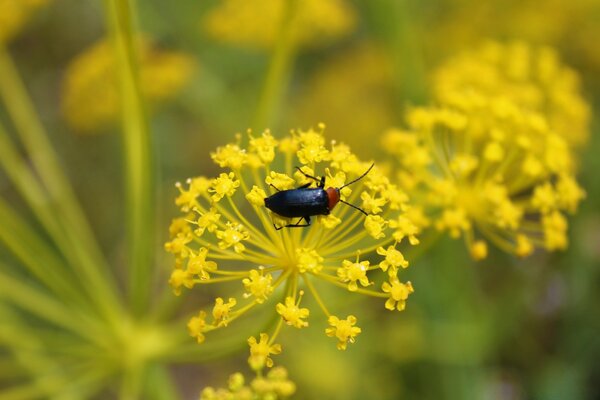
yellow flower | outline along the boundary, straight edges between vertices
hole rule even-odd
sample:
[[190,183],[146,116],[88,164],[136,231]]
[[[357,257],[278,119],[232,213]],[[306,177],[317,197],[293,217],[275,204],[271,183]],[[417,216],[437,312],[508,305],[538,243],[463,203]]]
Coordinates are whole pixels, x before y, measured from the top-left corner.
[[0,0],[0,43],[8,43],[12,38],[18,34],[28,21],[35,13],[36,10],[47,4],[50,0]]
[[205,319],[207,314],[203,311],[200,311],[197,316],[193,317],[188,323],[187,327],[190,335],[191,336],[196,338],[198,343],[204,342],[205,338],[204,333],[206,329],[207,325]]
[[389,293],[389,298],[385,304],[386,309],[393,311],[395,309],[401,311],[405,309],[405,304],[406,300],[410,294],[414,292],[411,282],[407,282],[406,284],[402,283],[396,279],[392,279],[389,283],[385,281],[382,286],[382,290],[387,293]]
[[[535,48],[522,42],[504,44],[489,42],[474,50],[467,51],[452,58],[435,73],[434,86],[437,99],[443,103],[462,108],[465,102],[485,102],[493,104],[499,110],[504,102],[505,113],[511,107],[545,115],[538,122],[549,126],[568,143],[573,146],[581,146],[587,142],[589,135],[590,109],[581,94],[579,78],[573,70],[563,65],[555,51],[546,47]],[[500,143],[495,143],[496,149],[500,148]]]
[[[116,69],[114,51],[109,42],[105,38],[84,51],[73,59],[67,67],[62,87],[62,111],[69,125],[79,133],[94,133],[98,128],[108,125],[116,120],[119,114],[120,100],[119,91],[115,74]],[[195,68],[195,63],[190,56],[181,53],[156,49],[148,40],[140,40],[138,44],[140,59],[140,81],[141,89],[146,98],[152,102],[157,103],[172,98],[190,79]]]
[[[303,320],[308,317],[310,312],[307,308],[300,308],[299,303],[300,299],[298,299],[298,304],[293,297],[287,297],[285,300],[285,305],[279,302],[276,307],[277,312],[280,314],[287,324],[298,328],[308,327],[308,322]],[[303,295],[301,291],[300,296]]]
[[213,325],[220,326],[227,326],[228,322],[229,315],[231,310],[237,303],[236,298],[230,298],[226,304],[223,299],[219,297],[215,301],[215,305],[213,308],[212,314],[214,319]]
[[[557,88],[555,80],[574,73],[557,63],[551,79],[539,77],[541,65],[551,53],[548,49],[534,50],[522,44],[507,45],[489,44],[477,52],[468,52],[449,61],[437,71],[434,88],[439,106],[412,109],[407,115],[408,129],[387,131],[382,143],[395,161],[403,170],[397,177],[397,183],[419,203],[415,209],[423,209],[438,230],[447,232],[453,238],[464,237],[471,256],[479,261],[488,255],[486,239],[503,250],[521,256],[531,254],[536,246],[551,250],[564,249],[567,244],[566,236],[567,222],[561,212],[575,212],[579,202],[586,196],[575,180],[576,156],[574,146],[580,144],[587,131],[587,118],[569,114],[554,104],[554,94],[568,97],[579,107],[586,108],[576,85]],[[575,129],[581,129],[579,140],[569,141],[572,130],[566,126],[569,119],[573,120]],[[417,224],[410,231],[419,232],[418,217],[412,216],[411,222]],[[521,61],[524,70],[518,70],[516,57],[525,57]],[[400,221],[390,221],[390,228],[400,227]],[[401,239],[403,232],[398,232],[396,239]],[[554,92],[560,89],[569,93]]]
[[[212,309],[221,315],[205,328],[206,332],[232,325],[236,319],[263,304],[280,316],[279,324],[304,328],[310,309],[299,307],[301,292],[312,296],[327,320],[332,314],[314,282],[318,280],[356,293],[387,300],[391,296],[371,283],[377,279],[393,279],[407,265],[398,243],[405,237],[416,245],[422,217],[407,205],[408,198],[375,164],[361,161],[346,145],[338,143],[326,144],[321,125],[318,130],[292,132],[289,136],[275,139],[269,131],[261,135],[248,134],[248,147],[239,136],[236,143],[223,146],[212,155],[214,163],[227,169],[213,179],[199,177],[187,180],[187,186],[179,185],[176,204],[184,215],[175,219],[170,230],[171,238],[165,246],[175,257],[175,272],[170,282],[176,292],[208,284],[230,283],[218,297],[241,299],[234,309],[220,302]],[[328,215],[310,216],[311,226],[290,228],[285,225],[298,225],[303,219],[282,217],[270,211],[265,205],[265,199],[280,190],[294,189],[307,184],[314,190],[329,190],[333,197],[327,200]],[[336,207],[337,188],[342,188],[339,192],[339,199],[356,206],[364,205],[372,214],[367,216],[341,201]],[[387,269],[387,277],[382,277],[372,270]],[[378,252],[387,260],[379,264],[377,249],[388,249]],[[320,177],[324,175],[324,189],[319,189]],[[275,306],[269,305],[271,297],[275,297]],[[342,187],[363,176],[349,187]],[[244,164],[241,159],[256,161]],[[272,334],[273,341],[281,329]],[[412,215],[419,217],[413,223]]]
[[369,269],[369,261],[359,261],[357,256],[356,262],[352,262],[345,259],[342,263],[342,267],[337,269],[337,274],[341,281],[345,283],[348,282],[348,287],[347,285],[349,291],[356,291],[358,288],[357,282],[360,282],[362,286],[369,286],[371,283],[367,277],[367,273]]
[[407,268],[409,264],[400,251],[395,248],[396,244],[388,247],[387,250],[382,247],[377,248],[377,253],[386,257],[385,259],[379,263],[379,267],[385,272],[389,270],[389,276],[396,276],[398,267]]
[[223,388],[215,389],[211,387],[207,387],[203,389],[200,395],[200,400],[218,400],[233,399],[240,400],[263,399],[284,399],[293,395],[296,390],[296,385],[292,381],[288,379],[288,374],[285,368],[278,366],[271,369],[264,375],[258,370],[256,377],[247,385],[244,377],[240,372],[232,374],[229,378],[227,388]]
[[356,317],[352,315],[348,316],[344,321],[333,315],[329,317],[328,322],[331,326],[325,330],[327,336],[331,337],[335,337],[338,339],[337,348],[340,350],[345,350],[348,343],[354,343],[357,335],[361,333],[361,328],[355,326],[357,321]]
[[[203,30],[216,39],[228,43],[243,47],[264,49],[273,47],[277,41],[280,27],[285,18],[286,0],[221,0],[220,4],[208,12],[202,21]],[[289,22],[292,38],[295,44],[304,47],[316,47],[325,45],[352,32],[356,24],[356,15],[348,2],[341,0],[304,0],[296,5],[292,5],[295,9],[294,18]]]
[[269,336],[265,333],[261,333],[259,342],[253,337],[248,338],[248,343],[250,347],[250,355],[248,362],[253,370],[260,370],[265,367],[273,367],[273,361],[270,357],[271,354],[276,355],[281,353],[281,345],[277,344],[271,344],[269,341]]
[[272,275],[267,273],[266,277],[263,273],[264,268],[260,268],[260,272],[257,270],[251,270],[249,274],[249,278],[246,278],[242,281],[248,293],[245,294],[245,298],[246,297],[254,296],[257,303],[263,303],[273,291],[272,280],[273,279]]

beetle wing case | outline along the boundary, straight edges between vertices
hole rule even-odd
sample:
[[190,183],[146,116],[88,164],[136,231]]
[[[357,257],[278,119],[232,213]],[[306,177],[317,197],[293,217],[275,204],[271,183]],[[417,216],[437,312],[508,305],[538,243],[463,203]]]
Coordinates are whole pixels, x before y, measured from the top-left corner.
[[275,213],[281,216],[291,218],[318,215],[325,215],[329,214],[328,203],[328,197],[325,190],[318,188],[298,188],[300,189],[285,190],[275,193],[265,199],[265,206]]

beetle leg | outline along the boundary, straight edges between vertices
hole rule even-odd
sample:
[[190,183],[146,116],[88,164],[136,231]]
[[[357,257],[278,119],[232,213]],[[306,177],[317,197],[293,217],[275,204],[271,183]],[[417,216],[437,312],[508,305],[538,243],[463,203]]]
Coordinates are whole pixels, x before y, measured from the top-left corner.
[[276,187],[272,184],[269,184],[270,186],[274,188],[277,192],[282,191]]
[[[303,216],[305,217],[300,217],[300,218],[296,224],[289,224],[284,227],[287,227],[291,228],[294,227],[306,227],[311,225],[310,216]],[[301,224],[302,220],[304,220],[306,221],[306,224],[299,225]]]

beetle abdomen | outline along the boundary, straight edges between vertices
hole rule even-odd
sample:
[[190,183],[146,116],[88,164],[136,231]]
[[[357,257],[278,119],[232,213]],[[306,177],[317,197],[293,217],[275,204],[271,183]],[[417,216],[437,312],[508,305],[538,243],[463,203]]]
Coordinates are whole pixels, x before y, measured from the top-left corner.
[[326,191],[320,188],[298,188],[300,189],[285,190],[275,193],[265,199],[265,206],[275,213],[281,216],[291,218],[318,215],[325,215],[329,214],[328,203],[328,197]]

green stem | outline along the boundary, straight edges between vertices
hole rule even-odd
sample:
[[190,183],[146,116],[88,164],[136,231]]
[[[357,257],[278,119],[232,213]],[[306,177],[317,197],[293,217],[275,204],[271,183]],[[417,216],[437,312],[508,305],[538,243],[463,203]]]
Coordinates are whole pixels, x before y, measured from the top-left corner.
[[276,122],[280,103],[286,86],[286,82],[290,73],[290,69],[294,59],[296,50],[296,43],[294,42],[295,24],[294,18],[298,7],[298,0],[285,0],[284,12],[279,29],[278,36],[274,51],[271,57],[266,77],[262,89],[255,116],[253,123],[254,128],[260,130],[270,127]]
[[108,273],[109,267],[105,260],[62,168],[40,121],[22,80],[12,59],[0,44],[0,94],[40,178],[49,194],[56,211],[56,221],[60,223],[66,240],[70,241],[71,253],[78,259],[72,266],[81,276],[84,281],[94,285],[98,305],[105,316],[113,320],[118,320],[115,314],[119,307],[114,286]]
[[105,0],[107,21],[113,41],[117,63],[117,72],[121,93],[123,141],[125,152],[125,176],[127,223],[127,232],[129,255],[128,265],[129,271],[129,300],[133,310],[140,315],[149,299],[154,241],[154,173],[153,169],[151,136],[149,131],[140,88],[135,48],[134,11],[132,2],[125,0]]
[[85,296],[76,278],[66,268],[62,259],[22,221],[18,218],[16,213],[0,198],[0,242],[4,244],[30,272],[35,277],[53,292],[55,296],[70,304],[74,307],[80,307],[85,310],[90,302]]
[[7,269],[6,265],[0,263],[0,299],[10,302],[29,312],[54,324],[70,331],[94,342],[103,342],[102,332],[95,322],[84,314],[76,311],[48,296],[40,290],[30,286],[4,273]]

